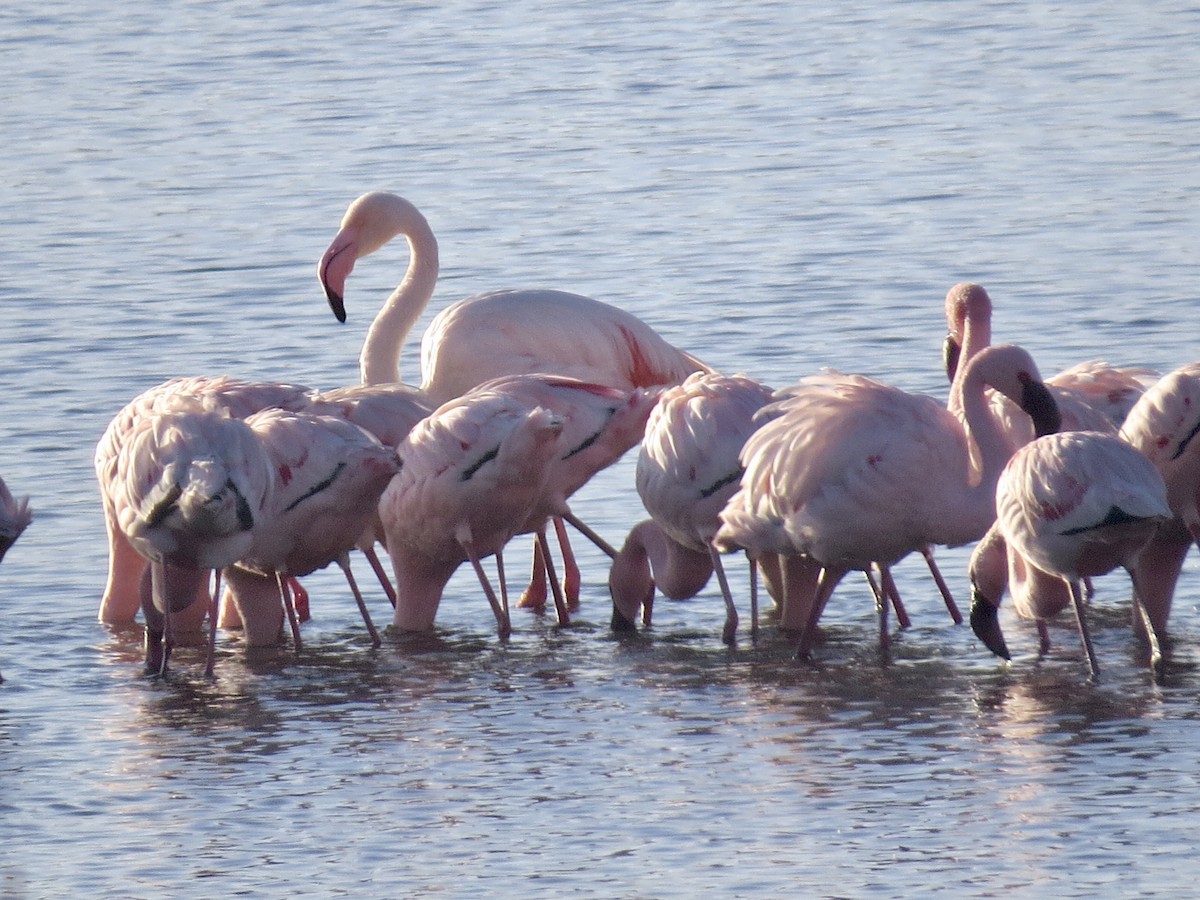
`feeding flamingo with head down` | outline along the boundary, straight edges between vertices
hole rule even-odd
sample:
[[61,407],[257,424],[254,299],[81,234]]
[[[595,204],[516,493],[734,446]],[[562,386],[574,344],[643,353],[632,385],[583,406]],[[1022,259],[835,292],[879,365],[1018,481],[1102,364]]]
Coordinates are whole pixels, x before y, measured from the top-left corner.
[[[109,567],[98,615],[100,622],[118,626],[132,624],[142,604],[140,584],[148,560],[135,550],[119,523],[124,511],[119,506],[129,495],[123,491],[117,493],[120,483],[117,471],[123,449],[135,431],[156,417],[178,411],[200,411],[221,412],[235,419],[242,419],[265,408],[301,409],[311,401],[311,392],[307,387],[279,382],[252,382],[225,376],[198,376],[172,379],[149,389],[133,399],[114,416],[98,443],[94,455],[94,466],[100,488],[109,543]],[[193,615],[202,618],[207,607],[207,587],[202,587]]]
[[246,421],[270,456],[275,479],[270,503],[247,551],[223,573],[233,602],[238,608],[248,645],[275,643],[286,611],[297,647],[300,642],[286,576],[299,577],[336,562],[344,574],[375,645],[379,639],[349,565],[349,554],[374,527],[379,496],[400,466],[394,451],[358,426],[336,417],[272,409],[253,414]]
[[[996,486],[997,526],[1008,546],[1042,572],[1059,578],[1068,586],[1085,654],[1093,677],[1100,671],[1087,627],[1080,578],[1105,574],[1116,567],[1129,567],[1160,525],[1171,518],[1165,483],[1156,468],[1144,455],[1117,436],[1096,432],[1070,431],[1040,437],[1019,449],[1005,467]],[[972,627],[992,651],[1008,659],[1008,650],[997,623],[992,598],[978,595],[972,610]],[[1135,579],[1134,606],[1137,615],[1145,617]],[[1162,655],[1152,644],[1152,660],[1157,667]]]
[[[806,612],[798,653],[808,654],[822,610],[840,579],[851,569],[867,570],[874,562],[887,566],[913,551],[932,544],[958,545],[979,539],[995,518],[994,487],[1009,452],[986,406],[985,389],[990,386],[1010,396],[1035,419],[1041,432],[1057,429],[1058,413],[1030,355],[1016,346],[1000,346],[981,351],[960,371],[962,419],[931,397],[911,394],[862,376],[816,375],[783,392],[783,398],[763,411],[778,414],[748,439],[741,456],[745,469],[740,488],[721,514],[723,525],[717,536],[719,546],[754,546],[773,553],[807,557],[822,568],[819,584]],[[876,597],[881,612],[887,607],[882,597]]]
[[[771,400],[773,390],[747,377],[695,373],[682,383],[663,392],[649,418],[639,454],[636,473],[637,490],[651,518],[633,527],[610,569],[609,586],[613,604],[613,629],[631,630],[640,610],[648,623],[656,587],[673,600],[696,596],[716,571],[727,610],[722,639],[733,642],[738,618],[719,554],[712,542],[720,525],[719,512],[737,488],[742,470],[738,455],[748,436],[762,424],[754,414]],[[757,615],[752,603],[752,630],[757,628]]]
[[[624,310],[581,295],[555,290],[504,290],[467,297],[438,313],[421,340],[421,390],[434,407],[496,377],[524,374],[561,375],[626,391],[678,383],[694,371],[707,371],[705,364],[668,343],[644,322]],[[404,277],[376,314],[360,353],[361,378],[364,384],[399,382],[402,345],[432,297],[439,271],[438,244],[426,218],[409,201],[392,193],[377,191],[362,195],[349,205],[337,233],[320,260],[317,274],[338,321],[345,321],[345,282],[358,261],[402,234],[409,247],[409,264]],[[568,596],[578,598],[578,571],[569,564],[566,574]],[[535,596],[545,596],[540,578],[531,588]]]
[[1121,436],[1150,460],[1164,479],[1172,519],[1159,528],[1141,552],[1132,569],[1134,587],[1146,613],[1146,623],[1135,618],[1135,627],[1164,648],[1167,642],[1167,624],[1179,575],[1191,546],[1200,541],[1200,433],[1200,363],[1190,363],[1170,372],[1147,390],[1127,416],[1121,430]]
[[[599,471],[610,466],[641,440],[647,420],[657,400],[656,392],[639,389],[627,391],[560,376],[534,374],[503,377],[486,382],[475,390],[482,393],[500,392],[553,413],[561,422],[561,433],[546,472],[544,488],[527,520],[517,533],[533,532],[537,537],[536,550],[550,580],[560,624],[567,624],[572,599],[564,596],[552,567],[545,565],[548,549],[545,533],[549,519],[553,519],[560,528],[562,520],[571,516],[568,499]],[[527,590],[520,605],[538,607],[544,606],[545,597]],[[564,554],[569,553],[569,544],[563,542]],[[497,551],[497,559],[502,565],[502,553]]]
[[139,575],[139,602],[145,618],[147,672],[164,672],[176,629],[172,619],[204,597],[211,606],[206,584],[211,573],[237,562],[252,545],[252,533],[270,502],[273,485],[273,469],[260,441],[246,423],[221,411],[210,411],[199,399],[188,403],[178,398],[167,411],[137,418],[121,443],[117,459],[102,471],[102,489],[114,517],[113,526],[129,548],[150,562]]
[[391,481],[380,499],[379,510],[387,548],[395,573],[397,601],[392,624],[401,631],[424,631],[432,629],[445,585],[463,561],[471,562],[495,615],[499,635],[507,636],[511,629],[507,607],[500,602],[481,565],[482,558],[500,551],[508,540],[525,526],[540,503],[564,425],[557,415],[519,395],[501,390],[478,389],[441,406],[414,428],[397,449],[402,469]]

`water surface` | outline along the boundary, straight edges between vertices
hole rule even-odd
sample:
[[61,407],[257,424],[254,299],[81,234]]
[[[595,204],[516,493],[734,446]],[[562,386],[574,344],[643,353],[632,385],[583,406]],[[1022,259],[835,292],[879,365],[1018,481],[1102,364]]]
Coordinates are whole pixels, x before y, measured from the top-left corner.
[[[333,322],[312,272],[350,199],[374,187],[401,192],[424,210],[441,240],[442,282],[427,315],[467,293],[508,286],[556,286],[627,307],[713,366],[782,385],[826,365],[945,395],[938,368],[944,291],[960,279],[985,283],[996,302],[995,337],[1029,346],[1046,374],[1095,357],[1166,370],[1195,359],[1200,99],[1194,64],[1200,9],[1186,3],[1048,5],[1007,3],[591,3],[585,8],[468,2],[428,5],[195,2],[112,6],[83,1],[0,10],[5,180],[1,475],[33,500],[38,519],[0,567],[0,896],[169,895],[514,894],[651,897],[799,892],[815,896],[1189,896],[1197,809],[1197,564],[1187,564],[1172,618],[1175,658],[1162,684],[1149,680],[1128,623],[1128,586],[1119,574],[1101,580],[1092,615],[1103,677],[1089,684],[1070,622],[1057,624],[1051,657],[1038,662],[1034,631],[1004,614],[1016,659],[1004,667],[947,617],[919,560],[897,570],[915,624],[881,657],[863,585],[849,581],[831,604],[816,664],[800,665],[767,619],[759,642],[722,646],[716,586],[689,603],[659,602],[651,631],[621,640],[609,634],[605,560],[583,546],[584,602],[570,629],[522,612],[505,644],[467,571],[454,578],[431,637],[395,639],[372,651],[338,574],[317,573],[305,651],[247,651],[223,635],[216,680],[204,680],[197,651],[182,651],[167,682],[141,678],[137,630],[111,633],[94,622],[107,557],[90,453],[112,414],[138,392],[173,375],[220,372],[328,386],[353,383],[366,324],[407,264],[400,246],[361,262],[349,284],[350,323]],[[627,459],[582,491],[575,509],[613,542],[642,516]],[[964,603],[967,547],[938,555]],[[514,583],[529,559],[524,545],[512,548]]]

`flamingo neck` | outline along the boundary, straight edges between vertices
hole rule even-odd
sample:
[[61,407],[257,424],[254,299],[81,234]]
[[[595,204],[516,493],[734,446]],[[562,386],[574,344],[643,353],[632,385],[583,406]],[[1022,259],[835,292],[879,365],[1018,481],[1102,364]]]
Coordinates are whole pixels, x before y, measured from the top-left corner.
[[[966,529],[972,535],[965,540],[977,540],[995,520],[995,493],[1000,474],[1008,460],[1010,451],[1001,428],[991,414],[986,394],[987,383],[976,371],[961,379],[962,419],[972,462],[971,481],[966,487],[964,512]],[[960,379],[956,377],[956,386]]]
[[965,386],[965,370],[970,360],[982,350],[991,345],[991,325],[990,308],[980,311],[968,307],[962,330],[961,350],[956,371],[951,387],[947,406],[950,411],[958,415],[964,412],[963,393]]
[[401,382],[400,357],[406,339],[431,299],[439,272],[438,244],[423,216],[405,222],[399,233],[404,235],[409,244],[410,262],[404,278],[384,303],[371,324],[360,355],[361,381],[366,385]]

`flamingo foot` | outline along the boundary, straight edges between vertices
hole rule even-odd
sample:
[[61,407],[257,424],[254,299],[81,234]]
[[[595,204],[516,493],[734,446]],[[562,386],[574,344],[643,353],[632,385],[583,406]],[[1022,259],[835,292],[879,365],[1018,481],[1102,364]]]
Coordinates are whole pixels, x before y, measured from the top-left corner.
[[537,579],[531,581],[516,604],[518,608],[531,609],[538,611],[545,611],[548,594],[546,583],[544,579]]

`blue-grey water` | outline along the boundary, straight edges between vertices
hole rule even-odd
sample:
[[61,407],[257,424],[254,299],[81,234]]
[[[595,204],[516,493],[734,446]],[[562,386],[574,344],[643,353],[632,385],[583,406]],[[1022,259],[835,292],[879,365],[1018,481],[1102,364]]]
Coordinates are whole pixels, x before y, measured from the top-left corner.
[[[863,585],[849,582],[831,604],[816,664],[798,665],[768,620],[758,643],[721,644],[722,606],[714,584],[691,602],[658,601],[654,628],[630,640],[609,634],[605,558],[583,545],[584,601],[570,629],[521,611],[505,644],[468,570],[451,582],[433,637],[370,644],[338,573],[311,576],[315,619],[305,626],[306,649],[248,652],[222,634],[216,680],[205,680],[198,652],[181,650],[166,682],[141,677],[137,630],[110,632],[94,621],[107,559],[91,451],[113,412],[142,390],[174,375],[223,372],[330,387],[354,382],[365,327],[408,261],[400,245],[361,262],[349,284],[347,326],[332,320],[313,268],[350,200],[368,188],[399,191],[423,209],[441,240],[441,285],[419,328],[452,299],[501,286],[553,286],[586,293],[628,309],[716,367],[782,385],[827,365],[944,396],[939,366],[944,291],[960,279],[983,282],[994,297],[996,339],[1026,344],[1047,374],[1092,357],[1166,370],[1197,358],[1200,210],[1200,8],[1193,2],[638,2],[246,3],[223,0],[10,2],[0,8],[0,167],[3,171],[0,474],[35,506],[36,520],[0,568],[0,896],[742,896],[1193,896],[1200,807],[1200,571],[1186,564],[1172,615],[1174,660],[1160,685],[1149,679],[1128,624],[1128,583],[1117,573],[1100,580],[1092,614],[1102,678],[1090,684],[1070,621],[1056,625],[1052,655],[1038,662],[1034,629],[1003,612],[1016,659],[1006,667],[947,617],[918,559],[896,571],[915,623],[882,658]],[[627,458],[577,495],[576,511],[614,542],[643,515]],[[967,547],[938,555],[963,603]],[[513,547],[509,580],[519,582],[529,550]],[[370,603],[384,621],[388,605],[376,587]],[[414,343],[403,374],[418,380]]]

